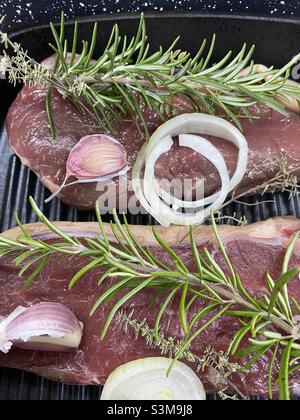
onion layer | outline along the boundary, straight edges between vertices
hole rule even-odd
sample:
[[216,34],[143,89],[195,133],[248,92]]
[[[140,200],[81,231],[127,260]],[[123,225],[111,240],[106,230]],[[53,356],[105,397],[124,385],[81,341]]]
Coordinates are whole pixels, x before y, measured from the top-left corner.
[[101,396],[101,400],[206,400],[206,395],[203,386],[200,380],[190,367],[179,361],[175,363],[168,376],[167,373],[171,363],[171,359],[160,357],[151,357],[133,361],[123,365],[118,368],[110,375],[105,384]]
[[71,351],[79,347],[83,333],[83,326],[78,320],[70,309],[63,305],[58,303],[45,302],[26,308],[22,307],[18,307],[12,314],[5,318],[0,319],[0,352],[8,353],[13,345],[19,347],[32,350],[51,351],[66,352]]
[[[218,117],[204,114],[183,114],[168,121],[158,128],[151,137],[149,141],[140,151],[133,172],[133,179],[132,183],[133,189],[142,206],[161,224],[167,227],[171,224],[182,225],[192,225],[201,224],[211,211],[218,211],[224,202],[228,194],[241,182],[246,171],[248,156],[248,147],[246,139],[237,128],[230,123]],[[201,154],[215,166],[220,176],[221,182],[221,190],[209,196],[196,201],[189,201],[178,199],[162,189],[155,178],[155,165],[160,156],[170,150],[173,144],[172,136],[179,136],[179,145],[190,148]],[[194,134],[199,134],[220,137],[234,144],[239,149],[236,169],[230,180],[224,160],[218,149],[206,139]],[[178,209],[194,209],[194,213],[181,213]],[[208,208],[203,207],[210,204]]]

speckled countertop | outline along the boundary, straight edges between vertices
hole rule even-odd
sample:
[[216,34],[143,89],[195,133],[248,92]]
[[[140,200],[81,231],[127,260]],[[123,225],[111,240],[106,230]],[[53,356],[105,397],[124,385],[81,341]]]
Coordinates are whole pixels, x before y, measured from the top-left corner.
[[0,0],[0,15],[7,15],[5,23],[6,29],[10,31],[23,28],[38,23],[47,23],[58,19],[61,10],[63,9],[67,17],[81,16],[97,14],[134,12],[147,11],[151,12],[178,11],[199,11],[207,13],[211,12],[218,13],[240,13],[257,14],[286,17],[300,17],[300,1],[296,0],[151,0],[84,0]]

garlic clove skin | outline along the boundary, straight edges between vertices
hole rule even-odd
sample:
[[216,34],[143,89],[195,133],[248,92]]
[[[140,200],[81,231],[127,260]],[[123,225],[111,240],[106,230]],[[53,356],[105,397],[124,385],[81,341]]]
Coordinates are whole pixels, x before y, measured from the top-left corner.
[[58,303],[44,302],[27,308],[19,307],[9,316],[0,322],[0,352],[8,353],[13,346],[31,350],[68,352],[78,348],[81,342],[83,334],[83,324],[79,322],[71,310],[65,306]]
[[7,337],[6,330],[8,326],[11,322],[22,314],[26,309],[26,308],[21,307],[17,307],[8,317],[2,317],[1,315],[0,322],[0,351],[4,353],[8,353],[9,352],[13,345],[12,341]]
[[[127,162],[127,154],[123,145],[115,139],[109,136],[102,134],[84,136],[71,151],[68,158],[66,166],[66,173],[64,181],[61,185],[44,203],[48,203],[54,199],[64,188],[78,184],[85,183],[95,183],[108,180],[125,175],[129,169]],[[70,183],[66,181],[73,175],[77,180]]]
[[123,145],[115,139],[110,136],[99,134],[83,137],[70,153],[67,163],[67,173],[79,179],[87,179],[105,177],[117,173],[122,170],[127,166],[127,154]]

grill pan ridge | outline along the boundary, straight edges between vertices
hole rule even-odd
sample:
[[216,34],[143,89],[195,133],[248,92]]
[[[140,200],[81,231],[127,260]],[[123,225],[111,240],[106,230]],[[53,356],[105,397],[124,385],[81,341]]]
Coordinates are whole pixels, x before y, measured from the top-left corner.
[[[153,47],[170,43],[179,34],[183,35],[179,46],[195,53],[203,38],[210,37],[214,32],[218,36],[214,59],[220,59],[230,48],[237,52],[244,41],[250,45],[254,43],[257,47],[255,54],[256,61],[269,65],[281,66],[299,51],[300,21],[257,17],[168,13],[160,15],[147,15],[149,38]],[[25,224],[37,221],[28,202],[28,197],[32,196],[45,214],[52,220],[83,221],[95,221],[94,211],[80,211],[65,205],[57,199],[46,205],[44,201],[49,195],[36,176],[28,168],[24,167],[8,146],[7,135],[4,125],[5,115],[19,88],[15,88],[4,80],[0,80],[0,120],[1,124],[0,139],[0,166],[3,175],[0,179],[0,230],[5,231],[15,226],[14,213],[18,213]],[[91,386],[74,386],[56,383],[25,372],[0,368],[0,400],[98,400],[101,394],[101,387]],[[293,215],[300,218],[300,201],[298,197],[289,199],[288,194],[278,193],[273,195],[267,194],[262,197],[255,196],[244,199],[251,205],[233,204],[224,209],[224,214],[240,216],[245,215],[249,223],[267,219],[273,216]],[[135,15],[119,15],[115,16],[103,16],[79,19],[80,24],[79,42],[90,37],[92,30],[92,22],[99,21],[100,25],[96,53],[102,51],[113,24],[118,21],[122,33],[133,36],[139,17]],[[36,60],[42,60],[52,53],[48,44],[51,39],[51,34],[48,26],[40,26],[13,34],[13,39],[21,44]],[[154,224],[154,220],[149,216],[127,216],[131,224]],[[66,36],[71,38],[72,30],[72,23],[66,23]],[[211,395],[208,399],[217,399],[217,395]],[[108,221],[110,216],[106,216],[103,220]]]

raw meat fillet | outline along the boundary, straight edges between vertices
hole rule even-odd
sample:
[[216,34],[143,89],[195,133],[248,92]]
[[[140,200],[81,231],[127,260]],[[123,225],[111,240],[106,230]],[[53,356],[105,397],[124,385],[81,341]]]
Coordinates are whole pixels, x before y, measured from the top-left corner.
[[[159,355],[160,351],[147,345],[144,338],[140,337],[136,340],[133,332],[130,328],[127,332],[114,321],[104,341],[99,341],[100,333],[109,311],[109,307],[102,305],[93,317],[89,318],[89,311],[96,300],[105,289],[107,282],[99,288],[97,284],[101,270],[94,270],[79,281],[72,291],[68,291],[68,282],[85,262],[82,258],[78,258],[69,263],[63,260],[58,264],[49,264],[27,292],[22,292],[21,288],[24,280],[18,277],[18,270],[12,262],[11,256],[0,259],[0,316],[6,316],[18,306],[26,306],[43,301],[60,302],[70,308],[84,325],[84,337],[79,350],[71,354],[45,353],[14,349],[8,355],[0,354],[0,366],[27,370],[51,379],[78,384],[103,384],[108,375],[118,366],[131,360],[153,355]],[[221,226],[220,232],[232,263],[248,291],[258,297],[266,290],[265,274],[269,271],[275,280],[279,276],[285,250],[294,232],[300,230],[300,220],[287,217],[272,219],[245,227]],[[234,333],[240,326],[238,319],[230,316],[223,316],[207,328],[194,342],[191,349],[196,354],[201,356],[207,347],[211,346],[217,351],[226,350]],[[268,365],[272,354],[267,354],[253,366],[249,374],[239,373],[232,376],[232,381],[245,395],[267,395]],[[187,239],[187,232],[185,228],[174,227],[168,229],[158,228],[160,234],[175,250],[191,270],[195,270],[192,254]],[[151,307],[146,306],[153,295],[153,290],[146,290],[128,302],[123,309],[128,315],[134,309],[133,318],[142,321],[145,317],[152,328],[161,300]],[[175,298],[162,320],[162,328],[166,335],[181,339],[183,335],[178,317],[178,300]],[[142,226],[132,226],[133,231],[142,245],[149,245],[157,257],[166,261],[168,257],[157,246],[150,227]],[[96,223],[60,223],[60,228],[80,237],[94,236],[100,232]],[[222,258],[212,241],[212,232],[210,226],[201,226],[194,230],[196,241],[200,248],[205,245],[215,252],[216,259],[223,266]],[[207,391],[214,391],[217,387],[215,375],[210,371],[199,372]],[[300,287],[298,277],[289,284],[290,293],[300,302]],[[46,240],[44,225],[37,224],[27,226],[31,232]],[[300,266],[300,242],[298,239],[291,262],[291,267]],[[296,393],[300,378],[299,375],[290,379]],[[13,230],[6,233],[9,238],[16,238],[17,230]],[[199,301],[193,311],[199,310],[203,306],[203,302]]]
[[[77,109],[68,99],[64,99],[57,91],[53,92],[52,104],[57,136],[56,141],[51,138],[45,106],[45,91],[35,87],[24,87],[19,94],[9,110],[6,123],[10,145],[21,159],[23,163],[32,169],[51,192],[55,192],[65,179],[66,163],[69,153],[81,138],[87,135],[104,132],[90,115],[81,115]],[[284,116],[266,108],[262,120],[258,111],[253,110],[255,119],[252,123],[246,120],[243,123],[245,135],[249,145],[249,169],[252,177],[246,177],[237,190],[243,191],[261,184],[275,175],[278,170],[278,158],[286,156],[288,169],[299,168],[294,174],[300,176],[300,116],[292,113],[288,116]],[[203,179],[205,183],[205,193],[210,194],[219,188],[219,177],[213,165],[203,157],[187,148],[179,148],[176,144],[170,152],[162,156],[156,165],[156,174],[159,179],[176,180],[182,181],[186,179],[199,180]],[[123,122],[113,125],[116,133],[112,134],[126,147],[129,166],[132,170],[138,152],[144,143],[144,138],[129,115]],[[101,193],[96,183],[69,186],[61,192],[60,197],[64,202],[77,208],[88,209],[94,208],[95,203]],[[131,179],[131,169],[121,182],[117,179],[105,184],[111,196],[116,189],[117,200],[110,207],[125,208],[135,206],[130,201],[133,192],[127,193],[131,186],[124,181]],[[229,170],[232,175],[236,164],[237,149],[226,141],[217,138],[212,140],[223,154]],[[140,105],[150,132],[154,131],[161,123],[160,116]],[[48,67],[51,60],[46,63]]]

